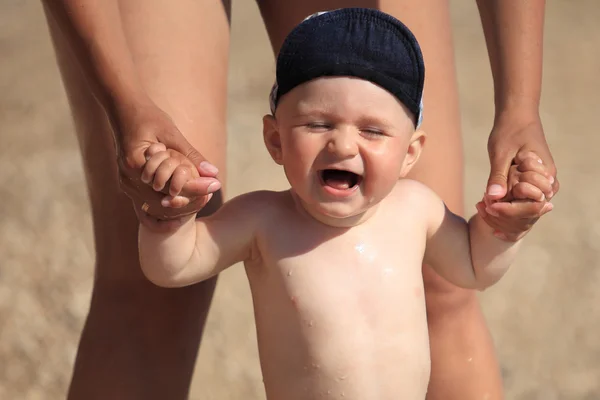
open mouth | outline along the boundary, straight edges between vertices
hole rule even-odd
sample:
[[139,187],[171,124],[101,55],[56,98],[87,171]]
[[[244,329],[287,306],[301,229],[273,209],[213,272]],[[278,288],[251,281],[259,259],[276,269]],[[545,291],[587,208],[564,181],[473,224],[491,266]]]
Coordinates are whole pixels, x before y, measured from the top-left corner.
[[361,176],[355,173],[348,171],[344,170],[328,169],[320,171],[320,178],[324,185],[334,189],[343,191],[346,190],[350,190],[356,187],[360,184],[362,180]]

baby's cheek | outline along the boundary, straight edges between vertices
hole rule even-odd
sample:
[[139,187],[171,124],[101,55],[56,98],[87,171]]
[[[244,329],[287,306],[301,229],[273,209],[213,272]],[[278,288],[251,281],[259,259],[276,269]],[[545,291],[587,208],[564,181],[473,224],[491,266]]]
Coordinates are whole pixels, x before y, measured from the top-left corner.
[[387,174],[383,171],[378,171],[380,172],[367,175],[367,179],[365,183],[365,191],[364,195],[369,203],[378,202],[387,196],[394,188],[398,181],[398,177],[388,172]]

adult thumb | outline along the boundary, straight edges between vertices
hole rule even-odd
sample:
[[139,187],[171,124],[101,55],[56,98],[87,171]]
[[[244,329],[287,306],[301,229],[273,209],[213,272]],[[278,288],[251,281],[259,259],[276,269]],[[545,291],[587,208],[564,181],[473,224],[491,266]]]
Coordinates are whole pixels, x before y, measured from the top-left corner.
[[[183,136],[178,144],[174,149],[185,155],[193,164],[197,168],[201,175],[205,175],[212,176],[217,174],[215,173],[205,173],[207,172],[218,171],[214,166],[206,161],[205,157],[192,146]],[[201,168],[201,163],[202,165],[203,168]]]
[[507,154],[497,154],[490,157],[490,165],[491,167],[486,189],[486,196],[491,200],[498,200],[503,198],[507,193],[507,188],[508,174],[512,161]]
[[181,152],[197,167],[199,166],[201,162],[205,161],[205,158],[190,144],[186,141],[184,145],[184,148],[181,149]]

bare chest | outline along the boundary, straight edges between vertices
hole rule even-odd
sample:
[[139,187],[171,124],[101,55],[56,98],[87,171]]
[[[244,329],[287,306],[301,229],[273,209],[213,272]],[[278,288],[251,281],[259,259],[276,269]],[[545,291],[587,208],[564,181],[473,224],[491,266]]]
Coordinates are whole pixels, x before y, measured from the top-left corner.
[[247,269],[254,301],[261,361],[267,391],[286,393],[271,398],[294,398],[289,392],[299,393],[306,388],[329,399],[329,393],[350,398],[395,398],[400,391],[416,386],[418,391],[425,387],[429,370],[428,343],[421,266],[423,246],[417,239],[381,236],[367,230],[325,238],[311,237],[302,232],[280,232],[261,243],[261,265]]
[[394,320],[393,316],[401,316],[400,310],[404,309],[410,314],[416,308],[421,312],[423,301],[423,288],[421,267],[424,245],[422,238],[410,235],[409,229],[396,228],[394,236],[377,231],[376,227],[372,229],[358,229],[328,236],[311,235],[300,230],[282,230],[261,243],[261,265],[258,272],[249,274],[252,285],[263,293],[268,293],[271,299],[277,299],[281,305],[288,304],[309,321],[318,319],[340,321],[345,313],[352,315],[362,315],[370,320],[370,324],[375,326],[380,322]]

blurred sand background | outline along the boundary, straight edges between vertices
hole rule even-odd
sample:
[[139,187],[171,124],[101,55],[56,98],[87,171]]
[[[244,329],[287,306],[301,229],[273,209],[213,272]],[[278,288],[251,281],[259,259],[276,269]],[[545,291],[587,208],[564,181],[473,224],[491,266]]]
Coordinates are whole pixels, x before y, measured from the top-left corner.
[[[0,4],[0,240],[0,399],[63,399],[90,297],[94,258],[89,210],[81,163],[67,105],[39,2],[31,0],[3,0]],[[596,0],[556,0],[548,2],[545,48],[545,66],[542,118],[559,170],[562,190],[555,201],[555,210],[535,228],[514,267],[500,284],[481,295],[482,304],[496,343],[504,375],[508,399],[600,399],[600,217],[598,156],[600,139],[597,122],[600,106],[600,3]],[[229,113],[230,155],[229,196],[260,188],[283,188],[286,182],[263,148],[260,129],[274,70],[272,54],[254,1],[234,1]],[[258,364],[250,297],[243,269],[237,266],[222,274],[198,359],[191,399],[263,399],[262,386]],[[471,213],[485,186],[489,166],[485,146],[493,115],[491,78],[475,1],[453,1],[453,12],[466,156],[467,208]]]

